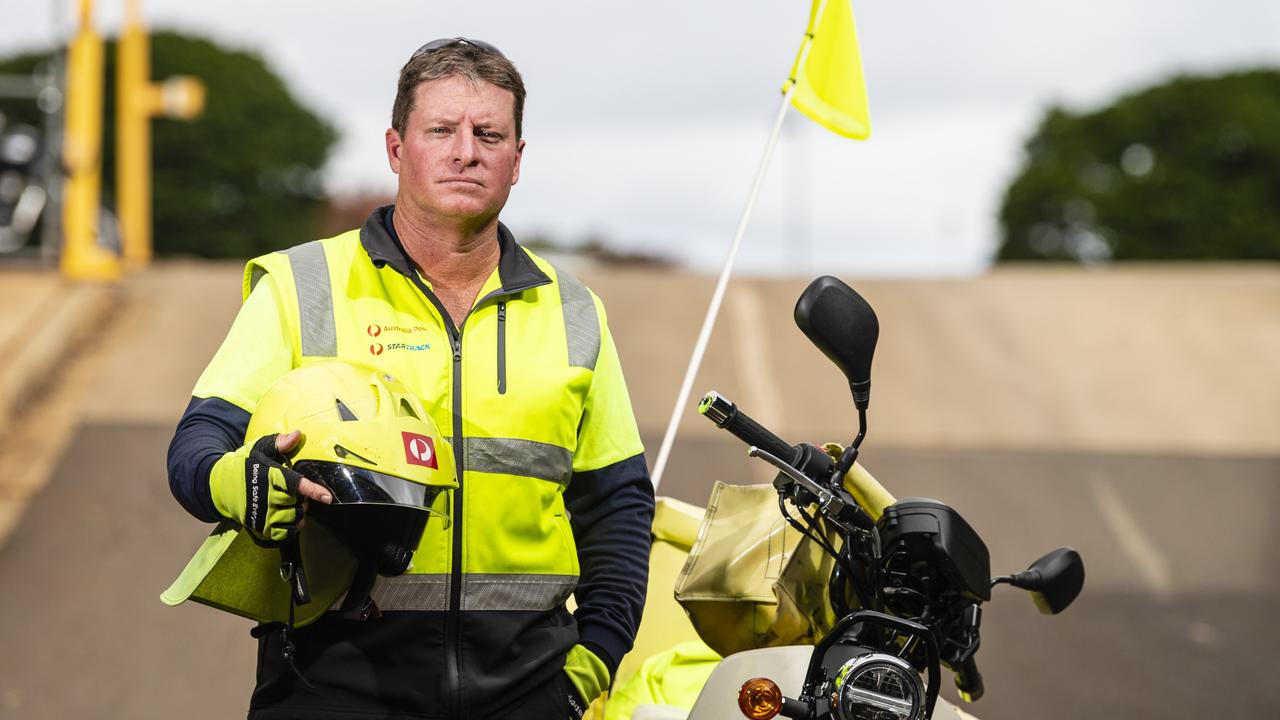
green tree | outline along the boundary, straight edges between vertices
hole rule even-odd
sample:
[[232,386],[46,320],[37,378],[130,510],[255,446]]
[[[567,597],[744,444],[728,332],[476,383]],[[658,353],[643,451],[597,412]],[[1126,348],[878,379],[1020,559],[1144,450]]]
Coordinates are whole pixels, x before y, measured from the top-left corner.
[[[323,197],[319,173],[337,136],[332,126],[297,102],[281,79],[255,53],[224,49],[205,39],[162,30],[152,35],[152,78],[161,79],[173,75],[197,75],[207,87],[205,113],[193,121],[157,119],[153,122],[153,171],[154,243],[157,254],[180,254],[219,258],[244,258],[312,239]],[[107,46],[103,174],[103,202],[111,206],[114,196],[115,43],[110,41]],[[46,52],[25,54],[0,61],[0,74],[30,73],[51,56]],[[38,111],[30,101],[3,100],[0,109],[10,120],[41,126]]]
[[1090,262],[1113,260],[1197,259],[1247,260],[1280,259],[1280,71],[1263,69],[1211,77],[1181,77],[1125,97],[1098,111],[1078,115],[1051,107],[1027,145],[1024,165],[1006,191],[1000,214],[1003,234],[999,260],[1071,260]]

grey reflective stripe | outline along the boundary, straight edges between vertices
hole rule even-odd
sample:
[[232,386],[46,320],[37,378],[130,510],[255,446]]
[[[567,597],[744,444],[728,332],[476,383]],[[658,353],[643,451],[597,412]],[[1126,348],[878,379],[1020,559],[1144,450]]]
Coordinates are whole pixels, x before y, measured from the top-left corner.
[[448,609],[449,599],[450,576],[446,574],[408,574],[392,577],[378,577],[370,594],[381,610],[390,611],[414,610],[425,611],[444,611]]
[[530,477],[564,484],[568,484],[572,471],[572,454],[568,449],[551,444],[517,438],[495,438],[465,437],[463,441],[465,469],[469,471]]
[[[562,606],[577,585],[577,576],[567,575],[504,574],[467,574],[462,579],[462,610],[473,611],[500,610],[546,611]],[[381,611],[443,611],[448,610],[450,576],[446,574],[406,574],[393,577],[378,577],[371,594]],[[333,607],[341,607],[341,599]]]
[[570,274],[556,267],[557,283],[559,287],[567,339],[569,365],[594,370],[600,347],[601,339],[599,322],[594,301],[588,289]]
[[551,610],[563,605],[576,586],[578,578],[572,575],[535,575],[469,574],[463,577],[462,610]]
[[301,355],[305,357],[333,357],[337,355],[337,346],[332,294],[327,262],[321,241],[314,241],[283,251],[290,261],[296,289],[299,313]]

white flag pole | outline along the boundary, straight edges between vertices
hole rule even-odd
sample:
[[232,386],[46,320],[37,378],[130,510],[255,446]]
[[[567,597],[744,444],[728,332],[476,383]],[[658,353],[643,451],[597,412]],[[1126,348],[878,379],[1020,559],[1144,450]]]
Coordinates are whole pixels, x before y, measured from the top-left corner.
[[[729,281],[740,245],[773,154],[786,113],[796,86],[795,78],[792,78],[779,106],[774,124],[754,179],[731,246],[705,317],[663,440],[652,474],[652,480],[655,490],[661,482],[677,432],[682,411],[688,401],[692,386],[704,355]],[[802,68],[809,52],[813,35],[807,35],[795,67]],[[811,27],[816,27],[826,5],[826,0],[822,1],[819,6]]]

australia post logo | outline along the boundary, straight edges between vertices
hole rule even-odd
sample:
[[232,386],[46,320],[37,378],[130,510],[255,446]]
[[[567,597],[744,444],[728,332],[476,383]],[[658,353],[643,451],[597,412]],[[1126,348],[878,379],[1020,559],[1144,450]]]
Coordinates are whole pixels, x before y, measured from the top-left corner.
[[[370,354],[376,356],[381,355],[387,351],[400,351],[419,352],[429,350],[432,344],[426,342],[414,342],[414,335],[430,332],[430,328],[420,325],[388,325],[371,323],[366,326],[366,333],[372,341],[369,347]],[[398,334],[405,337],[405,341],[396,341],[389,337],[381,337],[393,334]]]
[[410,464],[428,467],[434,469],[439,469],[435,454],[434,442],[431,437],[409,432],[401,432],[404,445],[406,462]]

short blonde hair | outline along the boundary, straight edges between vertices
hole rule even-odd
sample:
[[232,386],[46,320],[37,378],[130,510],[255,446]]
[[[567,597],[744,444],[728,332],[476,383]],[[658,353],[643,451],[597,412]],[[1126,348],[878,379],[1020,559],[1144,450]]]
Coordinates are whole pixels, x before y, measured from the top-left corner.
[[420,50],[413,55],[400,71],[397,93],[393,106],[392,127],[403,136],[410,113],[414,110],[414,95],[418,86],[426,82],[453,76],[462,77],[475,84],[486,82],[511,92],[514,99],[514,121],[517,140],[522,137],[522,120],[525,92],[522,78],[512,62],[500,53],[486,50],[461,38],[455,42],[433,50]]

